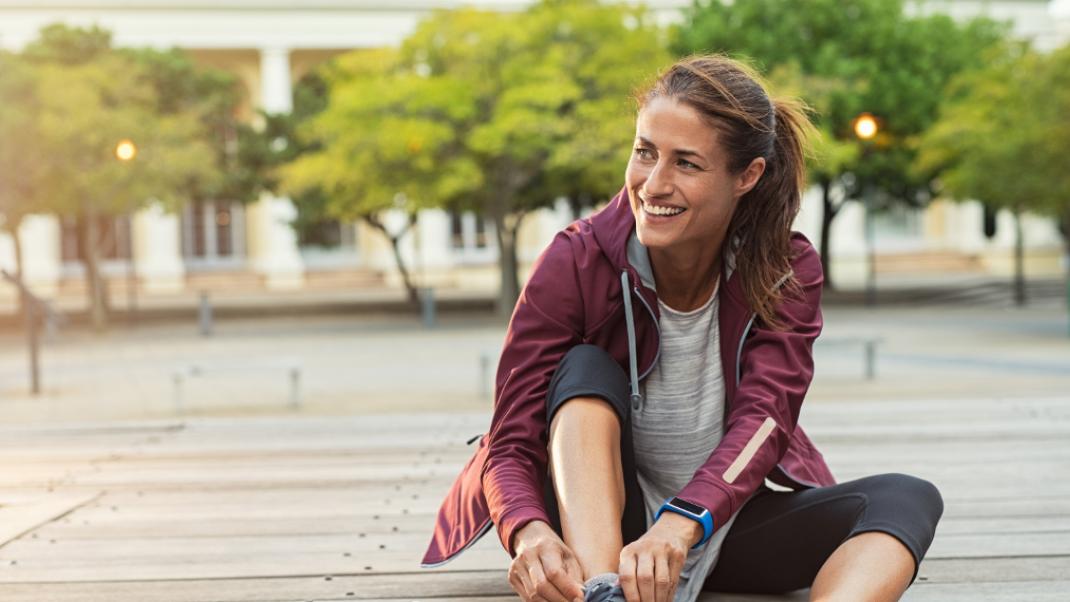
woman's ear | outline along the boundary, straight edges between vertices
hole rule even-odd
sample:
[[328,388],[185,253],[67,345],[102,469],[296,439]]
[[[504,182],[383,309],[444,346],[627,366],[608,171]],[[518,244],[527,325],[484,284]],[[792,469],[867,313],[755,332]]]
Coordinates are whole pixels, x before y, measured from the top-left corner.
[[763,174],[767,163],[763,157],[755,157],[737,178],[735,194],[737,199],[741,197],[751,190],[758,182]]

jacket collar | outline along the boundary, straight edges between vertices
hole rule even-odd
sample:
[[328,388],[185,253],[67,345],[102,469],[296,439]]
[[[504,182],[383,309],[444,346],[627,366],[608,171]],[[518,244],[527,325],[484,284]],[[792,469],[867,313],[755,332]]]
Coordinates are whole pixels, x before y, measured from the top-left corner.
[[[647,248],[638,240],[634,216],[632,212],[629,196],[626,188],[622,188],[611,200],[605,208],[590,217],[592,232],[603,252],[617,269],[624,270],[632,268],[642,284],[651,290],[656,292],[654,275]],[[730,245],[726,245],[723,257],[723,288],[742,300],[741,292],[734,289],[740,287],[739,278],[733,278],[735,270],[735,257]]]

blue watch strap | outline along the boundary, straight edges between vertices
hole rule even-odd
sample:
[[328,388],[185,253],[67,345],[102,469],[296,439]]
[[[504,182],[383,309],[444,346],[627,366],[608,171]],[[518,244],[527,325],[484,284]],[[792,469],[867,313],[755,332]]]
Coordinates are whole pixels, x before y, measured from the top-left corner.
[[687,517],[700,523],[703,528],[703,536],[691,549],[697,548],[705,543],[712,535],[714,531],[714,527],[712,515],[709,511],[705,509],[699,514],[673,504],[675,497],[666,501],[659,509],[654,518],[655,522],[660,517],[663,512],[668,511]]

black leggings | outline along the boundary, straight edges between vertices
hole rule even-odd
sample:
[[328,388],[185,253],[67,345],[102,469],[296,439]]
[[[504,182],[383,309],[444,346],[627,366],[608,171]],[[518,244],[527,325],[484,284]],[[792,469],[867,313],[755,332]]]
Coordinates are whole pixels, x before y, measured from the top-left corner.
[[[938,488],[927,481],[905,474],[881,474],[825,487],[795,491],[773,491],[763,485],[740,511],[723,542],[717,563],[702,589],[723,592],[776,594],[809,587],[823,564],[843,541],[862,532],[879,531],[894,536],[908,548],[915,561],[914,577],[932,539],[944,506]],[[636,475],[630,421],[628,381],[622,369],[604,350],[592,345],[579,345],[568,352],[552,377],[547,398],[547,425],[562,405],[575,397],[598,397],[608,402],[621,420],[621,454],[626,500],[621,526],[624,544],[637,540],[646,530],[646,511]],[[560,515],[551,478],[547,478],[543,498],[554,529],[561,535]]]

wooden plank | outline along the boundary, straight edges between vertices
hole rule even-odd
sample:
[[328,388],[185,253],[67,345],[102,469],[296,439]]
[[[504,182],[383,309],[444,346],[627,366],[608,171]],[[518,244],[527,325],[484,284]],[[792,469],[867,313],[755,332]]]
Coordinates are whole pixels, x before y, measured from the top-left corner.
[[419,596],[434,592],[434,599],[463,597],[508,596],[511,592],[504,571],[457,571],[448,573],[419,573],[405,576],[401,583],[398,575],[357,575],[344,573],[303,577],[293,577],[198,580],[187,579],[132,581],[85,581],[58,583],[32,583],[0,584],[0,598],[6,602],[112,602],[119,600],[166,602],[263,602],[279,600],[339,599],[360,600],[382,599],[410,592]]
[[[488,413],[451,417],[444,415],[318,418],[194,419],[166,432],[84,428],[18,434],[0,442],[0,460],[15,467],[0,476],[0,500],[35,500],[49,485],[69,496],[106,491],[100,498],[0,549],[0,600],[249,600],[346,599],[412,600],[410,592],[436,599],[513,600],[503,572],[510,561],[492,532],[448,566],[426,571],[418,566],[439,503],[459,469],[475,450],[462,440],[487,428]],[[1039,600],[1070,579],[1070,402],[1063,400],[959,400],[899,403],[816,404],[805,409],[805,424],[842,480],[897,470],[935,481],[945,497],[944,518],[910,599],[942,600],[939,594],[971,591],[976,598],[1014,599],[1018,591],[1034,592]],[[702,596],[702,600],[806,599],[803,591],[794,598]],[[966,427],[960,424],[967,408],[975,418]]]
[[978,583],[982,582],[1070,580],[1070,556],[1022,557],[939,558],[926,557],[920,568],[917,583]]
[[908,602],[975,602],[979,600],[998,600],[1002,602],[1065,602],[1070,596],[1070,580],[1045,580],[1043,581],[1020,581],[918,585],[909,589],[901,600]]
[[42,525],[62,517],[97,498],[100,494],[78,494],[74,495],[57,493],[43,495],[33,500],[0,506],[0,550],[20,537]]

